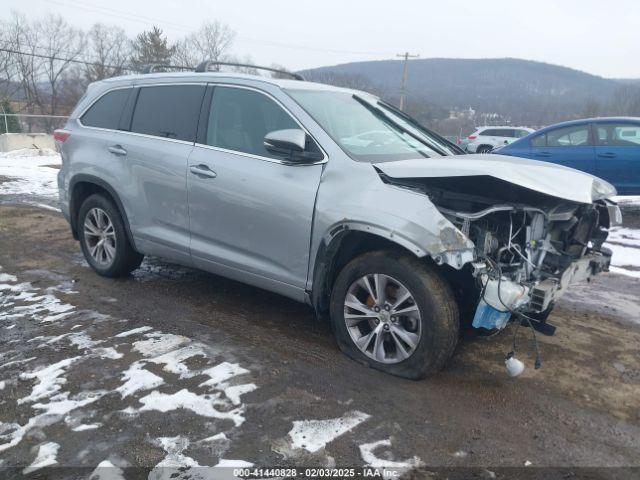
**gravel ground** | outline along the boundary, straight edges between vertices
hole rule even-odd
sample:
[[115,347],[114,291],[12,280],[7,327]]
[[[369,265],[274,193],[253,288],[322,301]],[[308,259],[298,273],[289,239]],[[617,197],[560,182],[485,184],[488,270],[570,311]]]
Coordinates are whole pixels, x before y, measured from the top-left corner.
[[640,283],[635,258],[640,248],[640,207],[633,201],[624,202],[625,224],[612,241],[620,274],[602,274],[588,284],[576,286],[560,303],[549,321],[558,326],[555,337],[539,337],[543,367],[534,371],[530,330],[520,329],[518,357],[528,366],[521,378],[509,379],[502,362],[512,343],[512,327],[491,339],[465,334],[449,366],[441,374],[419,383],[391,377],[355,364],[339,352],[327,325],[317,322],[309,308],[279,296],[212,275],[149,258],[130,278],[111,280],[99,277],[88,268],[56,207],[54,178],[59,158],[55,155],[32,156],[32,152],[17,152],[0,159],[0,478],[141,478],[158,479],[233,478],[233,467],[385,467],[411,478],[638,478],[640,471]]
[[[150,478],[169,478],[171,473],[191,479],[196,465],[323,466],[389,465],[406,469],[422,465],[450,478],[468,471],[456,467],[474,467],[477,474],[510,478],[545,471],[535,467],[639,467],[640,463],[640,322],[639,314],[640,280],[608,274],[573,292],[559,307],[550,320],[559,326],[556,336],[540,338],[544,367],[534,371],[528,332],[520,337],[520,356],[529,368],[516,380],[507,378],[501,361],[511,345],[510,329],[493,338],[468,338],[462,341],[449,367],[436,377],[418,383],[388,376],[353,363],[339,352],[326,325],[317,322],[307,307],[266,292],[208,274],[150,259],[128,279],[110,280],[97,276],[86,266],[60,214],[29,206],[0,206],[0,386],[0,466],[19,475],[29,475],[28,467],[62,476],[65,467],[86,469],[87,475],[100,463],[111,473],[137,466],[151,471]],[[628,470],[610,469],[589,471],[599,479]],[[527,465],[529,470],[502,470]]]

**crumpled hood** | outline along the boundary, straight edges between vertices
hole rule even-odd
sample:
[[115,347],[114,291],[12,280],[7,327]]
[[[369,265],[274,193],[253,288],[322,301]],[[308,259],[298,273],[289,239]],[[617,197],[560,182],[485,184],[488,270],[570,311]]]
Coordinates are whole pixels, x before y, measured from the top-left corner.
[[[582,203],[592,203],[596,200],[616,195],[615,188],[603,180],[589,174],[570,168],[550,163],[503,155],[481,154],[461,155],[433,158],[425,158],[378,163],[374,166],[390,178],[425,178],[475,176],[490,176],[555,197]],[[594,191],[601,192],[594,199]]]

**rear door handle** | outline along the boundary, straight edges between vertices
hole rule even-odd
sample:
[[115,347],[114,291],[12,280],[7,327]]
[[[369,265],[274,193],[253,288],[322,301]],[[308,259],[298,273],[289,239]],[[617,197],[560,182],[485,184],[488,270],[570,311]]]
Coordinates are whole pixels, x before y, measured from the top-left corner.
[[541,157],[545,157],[546,158],[551,156],[551,153],[549,152],[544,151],[542,152],[537,152],[536,151],[535,156]]
[[616,156],[616,154],[612,152],[605,152],[601,153],[598,153],[598,157],[605,158],[615,158]]
[[117,156],[122,156],[127,155],[127,151],[120,145],[113,145],[108,147],[108,151],[113,154]]
[[191,173],[203,178],[214,178],[218,175],[205,164],[199,164],[197,165],[191,165],[189,168]]

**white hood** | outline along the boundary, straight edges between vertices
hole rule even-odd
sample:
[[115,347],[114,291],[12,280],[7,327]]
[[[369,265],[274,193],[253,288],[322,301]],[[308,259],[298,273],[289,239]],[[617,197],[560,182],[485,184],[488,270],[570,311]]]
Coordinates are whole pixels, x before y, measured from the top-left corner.
[[475,154],[385,162],[374,165],[390,178],[434,178],[439,177],[490,176],[533,190],[552,196],[580,203],[591,203],[596,200],[616,195],[616,189],[606,182],[589,174],[570,168],[550,163],[494,154]]

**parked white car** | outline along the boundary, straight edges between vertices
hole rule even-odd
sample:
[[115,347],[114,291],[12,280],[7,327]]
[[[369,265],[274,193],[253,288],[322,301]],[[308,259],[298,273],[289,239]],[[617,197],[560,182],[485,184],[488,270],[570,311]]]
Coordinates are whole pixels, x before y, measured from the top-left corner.
[[535,131],[535,130],[525,127],[493,126],[480,127],[468,137],[469,142],[466,147],[466,151],[470,153],[488,153],[498,147],[506,145]]

